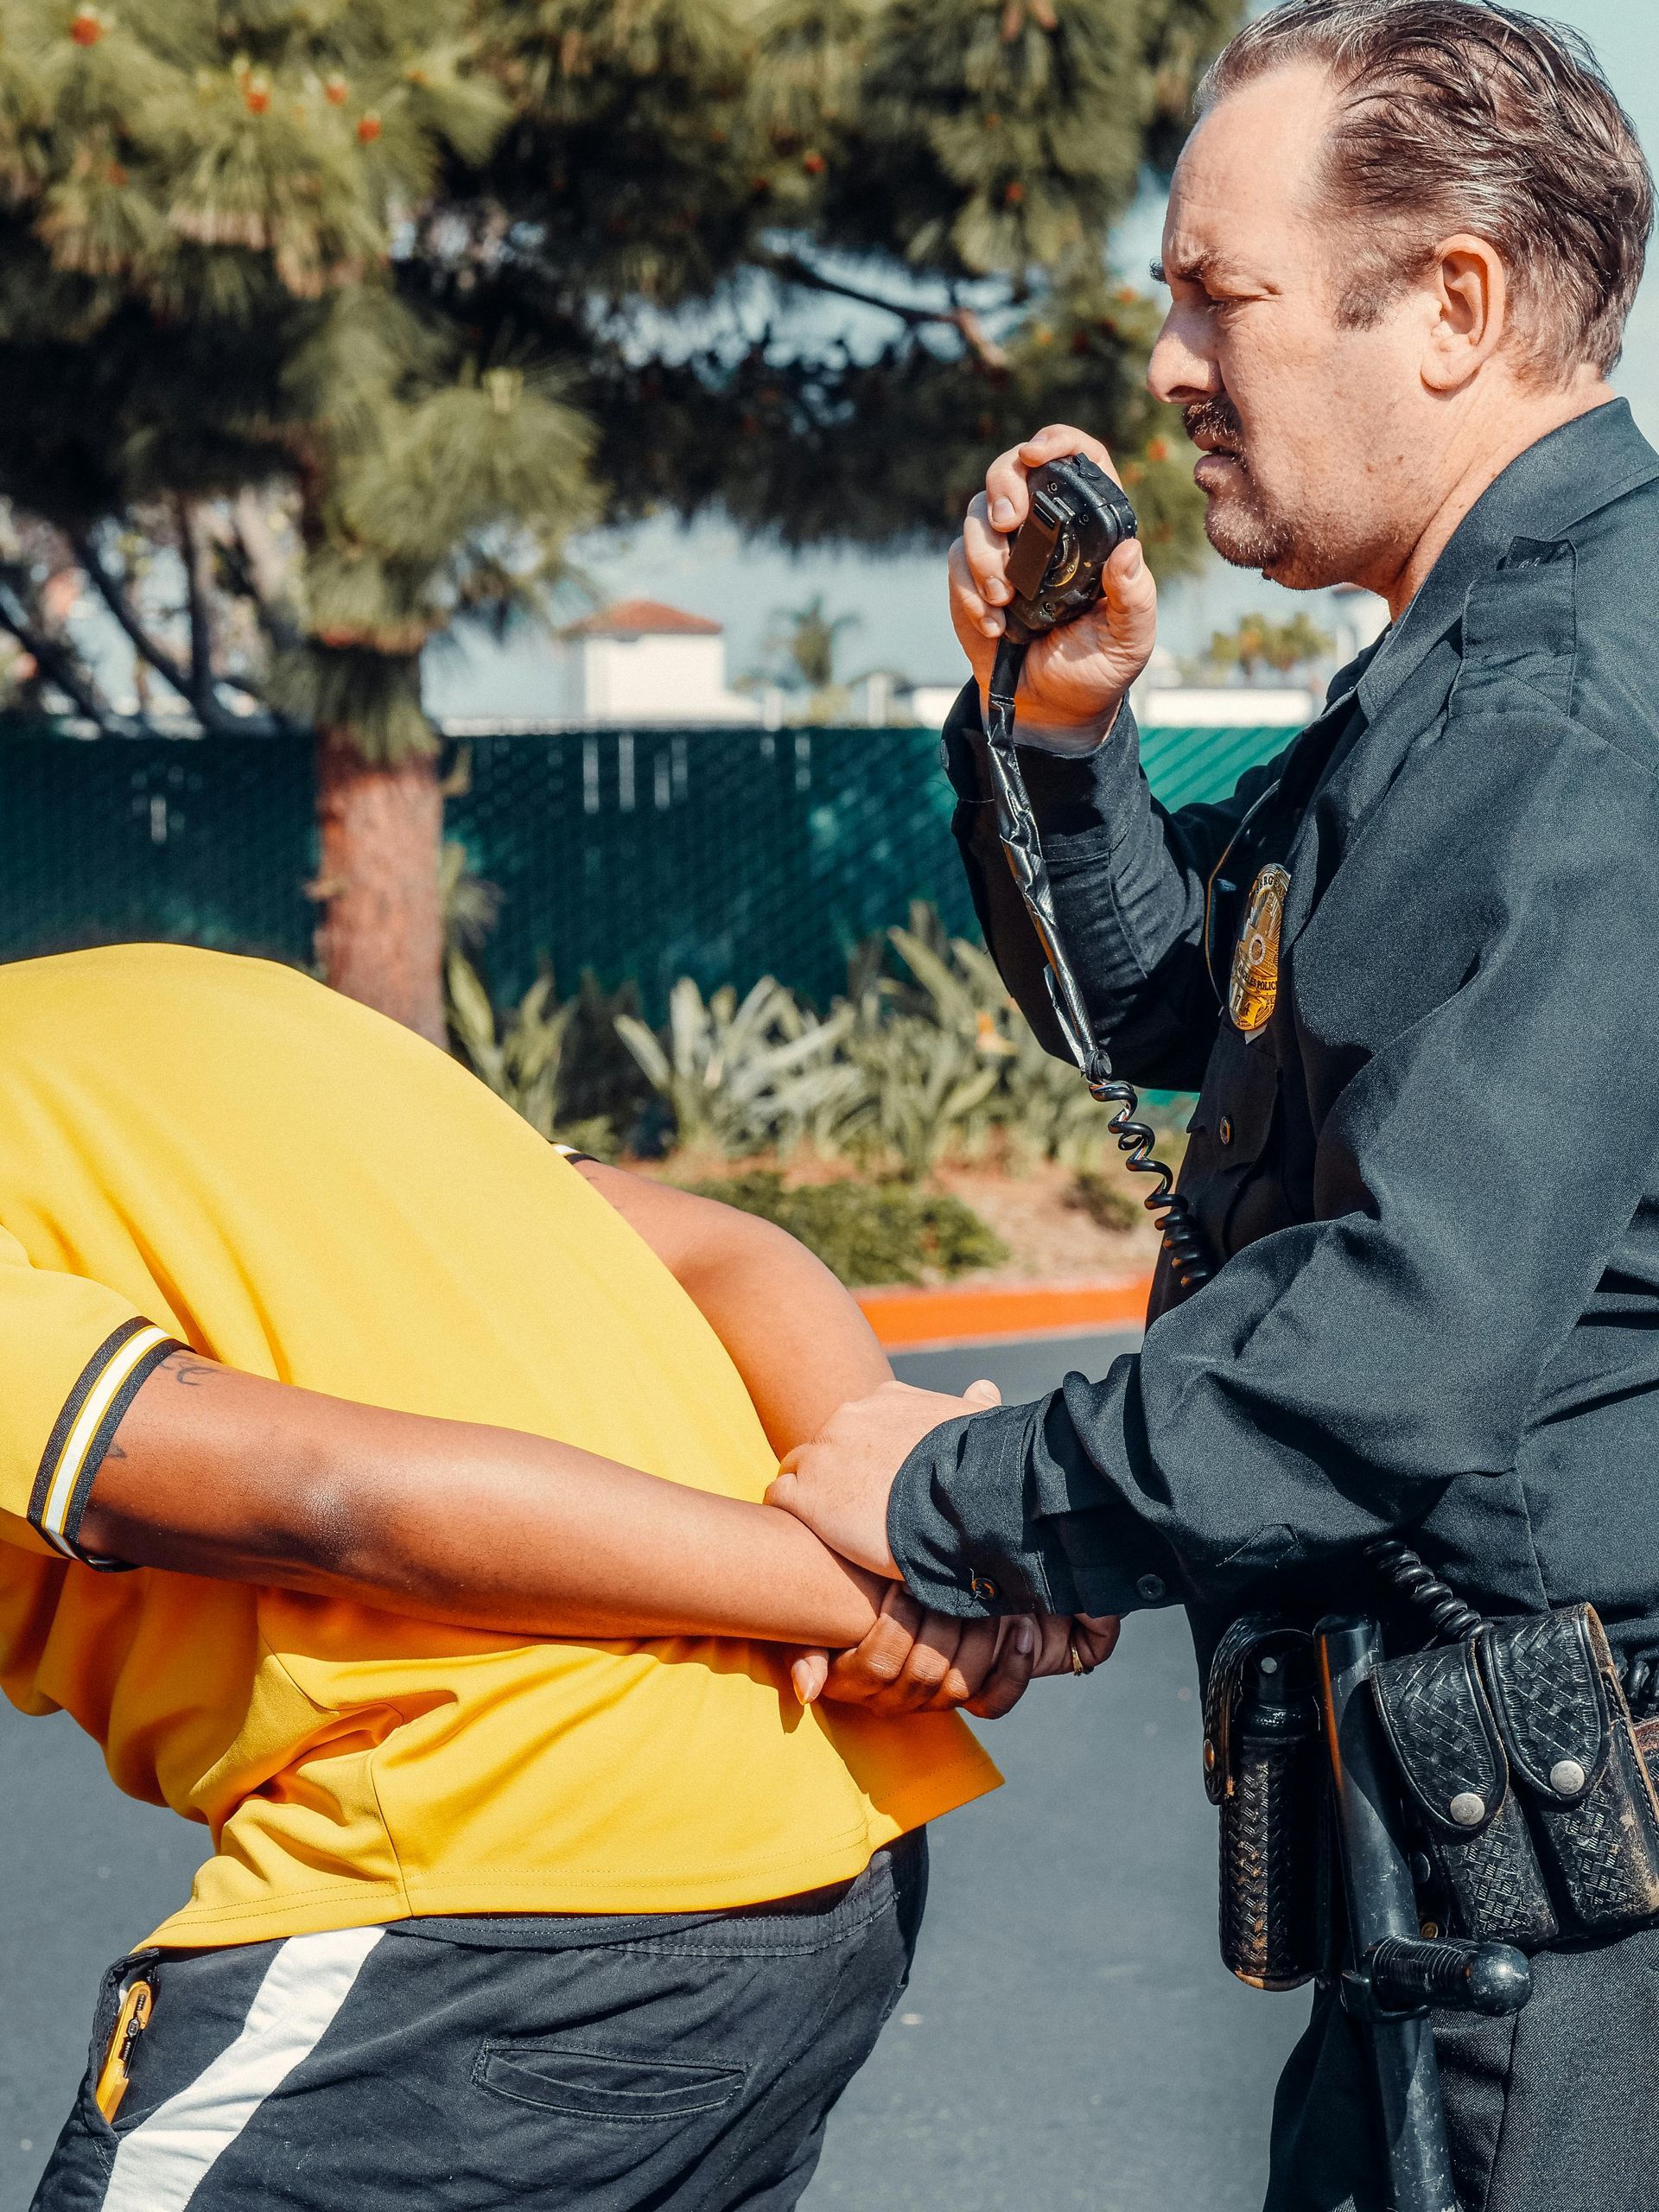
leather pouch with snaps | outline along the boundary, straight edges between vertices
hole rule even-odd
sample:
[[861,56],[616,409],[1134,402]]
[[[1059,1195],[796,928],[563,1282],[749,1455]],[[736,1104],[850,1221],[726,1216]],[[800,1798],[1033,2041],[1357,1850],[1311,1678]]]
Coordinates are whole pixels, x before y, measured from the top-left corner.
[[1312,1641],[1306,1633],[1274,1617],[1252,1614],[1233,1624],[1217,1648],[1209,1675],[1205,1708],[1205,1781],[1207,1793],[1220,1812],[1220,1943],[1224,1961],[1232,1973],[1255,1986],[1274,1991],[1293,1988],[1312,1978],[1322,1966],[1325,1764],[1313,1677]]
[[1373,1678],[1376,1705],[1419,1822],[1442,1910],[1452,1932],[1468,1938],[1535,1948],[1558,1933],[1557,1920],[1522,1808],[1517,1802],[1499,1728],[1471,1644],[1462,1643],[1395,1658],[1379,1666]]
[[1659,1811],[1602,1625],[1592,1605],[1582,1605],[1550,1614],[1491,1624],[1480,1635],[1481,1669],[1509,1760],[1529,1807],[1542,1856],[1565,1905],[1583,1930],[1606,1930],[1659,1915]]

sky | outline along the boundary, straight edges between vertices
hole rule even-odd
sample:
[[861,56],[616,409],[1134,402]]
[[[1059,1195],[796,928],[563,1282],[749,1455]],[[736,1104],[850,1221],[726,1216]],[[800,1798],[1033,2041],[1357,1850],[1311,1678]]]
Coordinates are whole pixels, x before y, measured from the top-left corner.
[[[855,553],[788,556],[762,543],[747,543],[727,524],[711,521],[688,528],[655,520],[627,533],[603,533],[577,542],[574,556],[603,599],[650,596],[722,622],[727,632],[729,678],[756,665],[778,611],[822,592],[830,612],[858,618],[842,651],[842,673],[852,677],[866,667],[894,667],[919,683],[955,683],[964,671],[945,611],[942,556],[911,555],[885,558]],[[1659,9],[1649,0],[1558,0],[1542,10],[1588,37],[1655,162],[1659,163]],[[453,651],[428,671],[428,703],[439,714],[536,715],[545,705],[548,647],[527,639],[506,648]],[[1306,599],[1212,559],[1203,574],[1166,588],[1160,613],[1160,640],[1179,655],[1197,652],[1214,629],[1229,627],[1247,610],[1281,616],[1310,606]],[[1659,249],[1633,314],[1615,385],[1628,397],[1647,436],[1659,443]],[[1114,258],[1132,281],[1142,281],[1162,227],[1162,196],[1146,196],[1114,239]]]

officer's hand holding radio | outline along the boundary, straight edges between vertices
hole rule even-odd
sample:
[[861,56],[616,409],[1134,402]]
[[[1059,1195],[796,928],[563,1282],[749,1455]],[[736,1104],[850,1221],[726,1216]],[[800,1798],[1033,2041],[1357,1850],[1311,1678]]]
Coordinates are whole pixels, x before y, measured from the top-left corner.
[[[1033,639],[1025,663],[1018,697],[1022,736],[1050,733],[1082,743],[1103,734],[1117,714],[1125,693],[1150,658],[1156,635],[1156,589],[1138,541],[1130,537],[1115,550],[1104,569],[1105,592],[1096,607]],[[1013,537],[1031,511],[1027,480],[1034,470],[1056,459],[1082,453],[1115,477],[1110,457],[1101,442],[1071,425],[1051,425],[998,458],[988,470],[985,491],[973,499],[950,558],[950,601],[954,628],[979,680],[982,706],[998,644],[1006,626],[1005,608],[1014,593],[1007,575]]]

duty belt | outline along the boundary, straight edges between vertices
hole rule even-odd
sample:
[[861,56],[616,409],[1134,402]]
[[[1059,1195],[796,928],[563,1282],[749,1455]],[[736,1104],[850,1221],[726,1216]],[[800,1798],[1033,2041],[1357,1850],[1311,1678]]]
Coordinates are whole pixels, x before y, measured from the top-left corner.
[[[1646,1925],[1659,1915],[1659,1718],[1635,1720],[1595,1609],[1585,1604],[1545,1615],[1482,1622],[1459,1641],[1377,1662],[1368,1685],[1395,1783],[1423,1935],[1510,1945],[1524,1953]],[[1215,1655],[1205,1698],[1205,1788],[1222,1812],[1220,1942],[1230,1970],[1258,1986],[1285,1989],[1334,1969],[1341,1947],[1328,1837],[1331,1782],[1314,1678],[1313,1637],[1293,1623],[1256,1614],[1234,1624]]]

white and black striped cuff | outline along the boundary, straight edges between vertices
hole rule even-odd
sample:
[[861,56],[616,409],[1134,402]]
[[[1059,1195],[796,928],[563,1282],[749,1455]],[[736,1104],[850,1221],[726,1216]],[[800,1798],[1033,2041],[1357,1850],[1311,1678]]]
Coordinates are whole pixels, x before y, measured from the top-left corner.
[[188,1348],[156,1325],[135,1318],[115,1331],[97,1351],[75,1383],[47,1441],[30,1498],[27,1518],[38,1533],[61,1554],[103,1572],[125,1571],[125,1563],[96,1557],[83,1551],[77,1541],[79,1524],[99,1469],[120,1421],[144,1379],[167,1355]]

